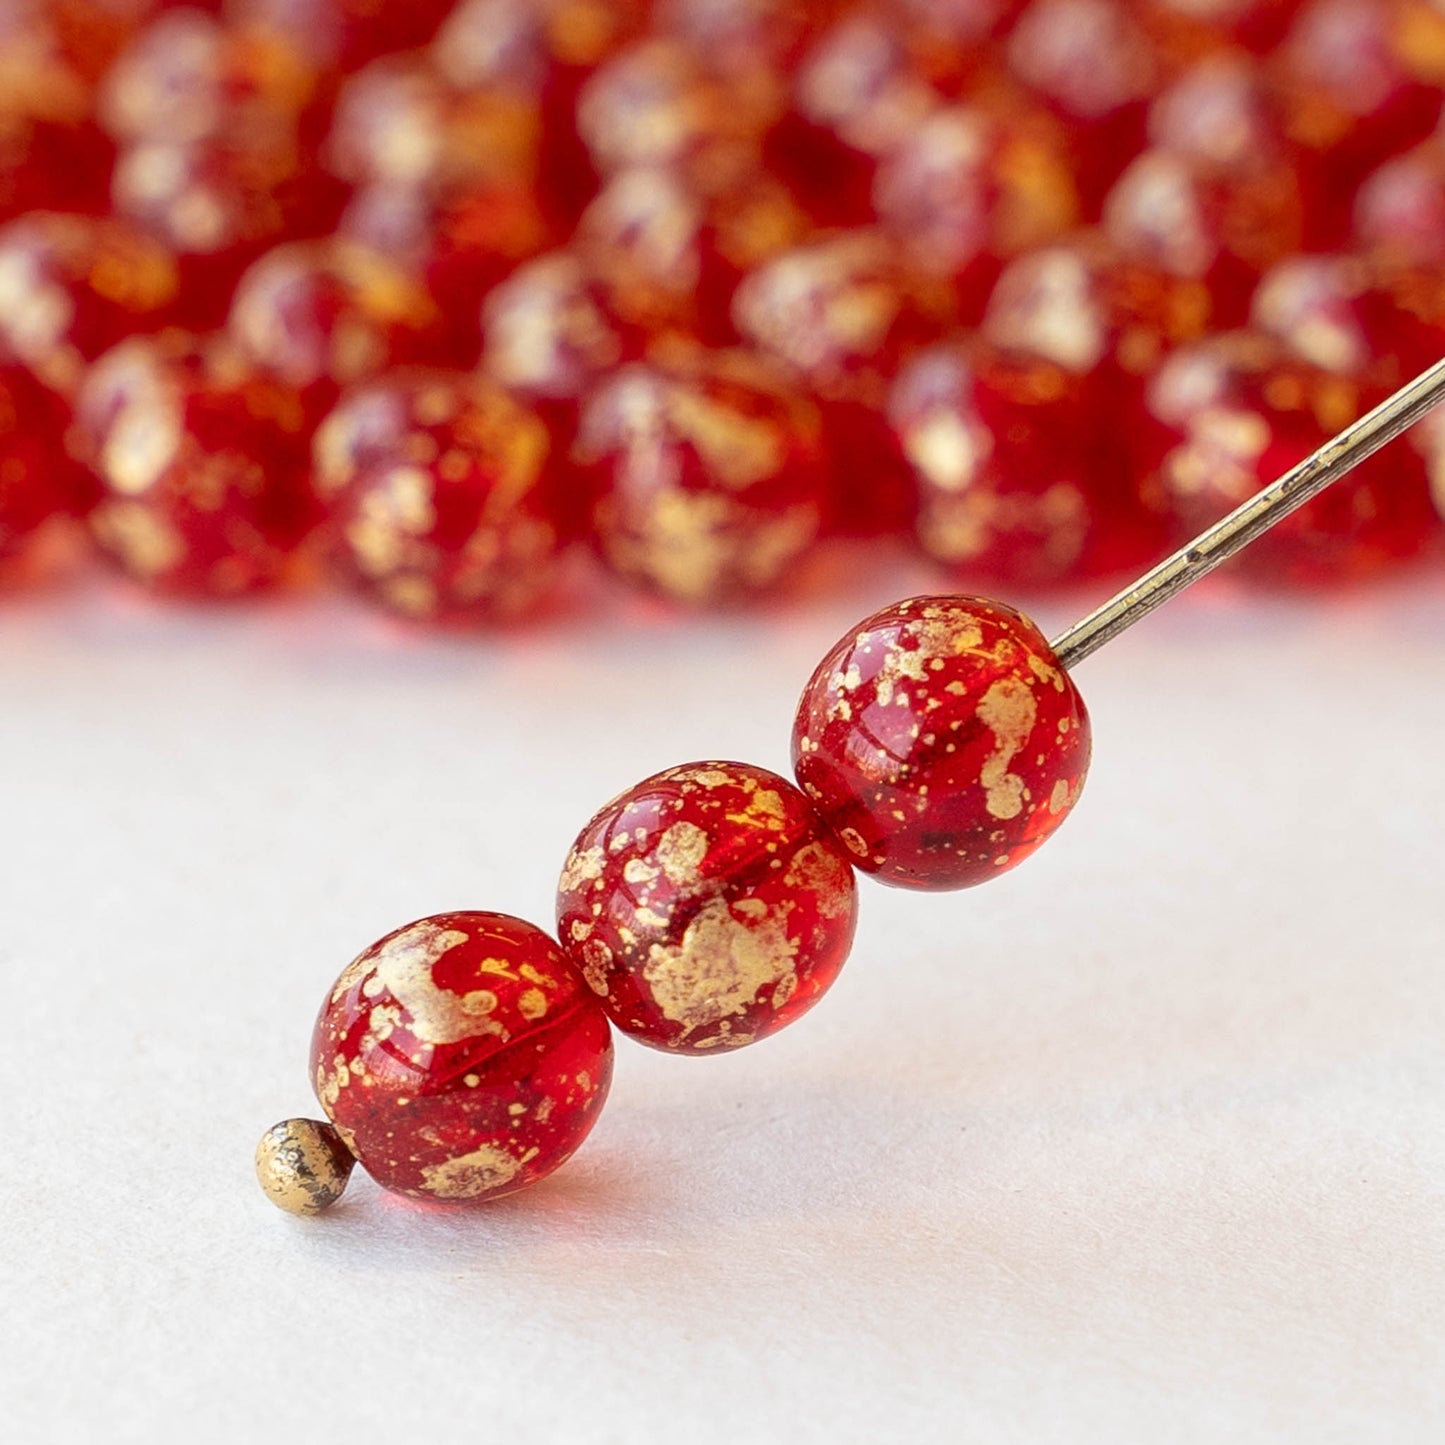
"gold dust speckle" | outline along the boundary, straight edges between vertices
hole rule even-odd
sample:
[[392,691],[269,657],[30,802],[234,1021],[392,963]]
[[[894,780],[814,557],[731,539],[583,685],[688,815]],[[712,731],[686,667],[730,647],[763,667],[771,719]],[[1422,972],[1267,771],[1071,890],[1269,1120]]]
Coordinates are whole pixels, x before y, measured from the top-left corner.
[[505,1034],[503,1026],[490,1017],[498,1002],[496,994],[483,988],[462,995],[434,983],[432,967],[447,952],[468,940],[468,935],[456,929],[444,929],[425,919],[389,939],[372,961],[379,979],[408,1015],[407,1028],[420,1043],[448,1044],[485,1034]]
[[788,978],[796,982],[793,962],[798,946],[788,937],[782,920],[770,914],[751,920],[738,917],[723,898],[714,898],[701,908],[676,945],[652,944],[642,974],[663,1016],[683,1026],[686,1034],[715,1025],[730,1016],[743,1014],[765,989],[781,987]]
[[699,826],[687,821],[682,821],[672,825],[663,833],[656,846],[655,855],[666,877],[675,885],[681,885],[693,880],[708,848],[708,836]]
[[521,1162],[505,1150],[493,1144],[484,1144],[474,1151],[422,1169],[422,1189],[437,1198],[452,1200],[474,1199],[509,1185],[521,1169]]
[[518,999],[518,1009],[524,1018],[530,1021],[538,1019],[546,1013],[548,1005],[546,995],[539,988],[532,988],[523,992]]
[[994,818],[1006,820],[1019,816],[1024,804],[1024,783],[1020,776],[1008,771],[1008,764],[1024,745],[1036,722],[1037,703],[1029,686],[1016,678],[1006,677],[994,681],[978,704],[977,716],[995,734],[995,750],[980,769],[980,780],[986,792],[985,806]]

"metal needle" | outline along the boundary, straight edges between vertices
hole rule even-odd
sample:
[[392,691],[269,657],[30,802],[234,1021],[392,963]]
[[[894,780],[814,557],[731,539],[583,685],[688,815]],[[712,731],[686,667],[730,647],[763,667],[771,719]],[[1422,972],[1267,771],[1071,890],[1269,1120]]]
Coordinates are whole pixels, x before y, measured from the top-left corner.
[[1445,362],[1443,358],[1323,445],[1318,450],[1055,639],[1053,649],[1065,667],[1070,668],[1195,581],[1204,576],[1415,423],[1445,397]]

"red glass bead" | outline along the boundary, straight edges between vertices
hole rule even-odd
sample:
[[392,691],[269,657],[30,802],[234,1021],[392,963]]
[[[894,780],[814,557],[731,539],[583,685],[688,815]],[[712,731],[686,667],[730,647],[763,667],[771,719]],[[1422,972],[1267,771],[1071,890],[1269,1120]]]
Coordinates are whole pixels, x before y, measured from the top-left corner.
[[1080,795],[1090,756],[1089,722],[1084,704],[1067,673],[1033,623],[1007,606],[979,598],[942,596],[911,599],[881,610],[844,636],[819,665],[801,696],[793,733],[793,758],[798,781],[854,865],[888,884],[927,891],[961,888],[987,881],[1029,856],[1062,822]]
[[74,437],[77,452],[99,477],[103,495],[89,516],[92,533],[101,550],[135,580],[160,593],[190,596],[231,596],[267,585],[278,577],[288,553],[312,519],[307,497],[303,411],[296,394],[260,377],[218,343],[169,332],[121,343],[90,368],[76,397]]
[[922,273],[960,281],[960,319],[975,320],[1002,260],[1060,237],[1075,224],[1079,208],[1064,148],[1055,126],[1038,110],[1016,105],[991,109],[957,104],[935,110],[904,137],[878,167],[873,193],[875,211],[913,266]]
[[670,1052],[691,1054],[737,1048],[774,1033],[809,1009],[835,980],[847,956],[855,927],[856,883],[844,852],[823,833],[806,799],[785,778],[743,763],[708,761],[669,769],[643,781],[604,807],[578,835],[562,873],[558,897],[558,933],[615,1024],[638,1041]]
[[904,452],[914,470],[919,497],[917,535],[925,552],[967,580],[985,579],[1027,586],[1049,585],[1117,571],[1147,557],[1160,528],[1147,522],[1129,479],[1116,420],[1098,414],[1102,388],[1050,362],[986,348],[949,346],[924,351],[902,370],[892,392],[892,418]]
[[1254,282],[1265,268],[1300,249],[1304,225],[1302,196],[1286,148],[1270,117],[1260,77],[1254,68],[1235,57],[1212,57],[1186,70],[1152,105],[1149,116],[1152,145],[1130,163],[1104,200],[1103,225],[1109,240],[1128,266],[1154,272],[1181,297],[1191,282],[1206,288],[1210,320],[1215,327],[1242,324]]
[[1374,355],[1367,318],[1372,316],[1366,268],[1356,260],[1333,256],[1302,255],[1277,263],[1261,279],[1251,300],[1250,324],[1279,343],[1289,358],[1325,372],[1350,377],[1390,391],[1407,379],[1392,358]]
[[627,47],[608,60],[584,85],[577,106],[577,126],[599,174],[606,176],[637,166],[671,167],[683,174],[694,189],[706,194],[733,187],[740,178],[756,170],[762,135],[774,118],[766,96],[749,89],[725,86],[709,73],[687,47],[669,37],[657,36]]
[[32,213],[0,228],[0,354],[18,359],[54,390],[69,393],[80,379],[85,364],[126,336],[153,328],[169,318],[179,283],[174,260],[165,248],[123,221],[57,213]]
[[942,346],[922,352],[902,368],[891,392],[890,418],[903,453],[913,468],[918,496],[917,535],[925,551],[969,580],[990,579],[1025,585],[1052,584],[1114,572],[1140,564],[1158,551],[1162,529],[1135,492],[1121,416],[1129,410],[1132,387],[1109,362],[1113,323],[1086,254],[1078,248],[1060,245],[1012,262],[995,289],[980,337],[971,346]]
[[1437,136],[1380,167],[1359,187],[1354,206],[1354,248],[1366,263],[1369,281],[1359,302],[1376,349],[1399,357],[1403,371],[1412,375],[1445,355],[1445,169],[1445,141]]
[[478,189],[532,184],[536,177],[540,118],[536,97],[520,86],[505,84],[460,89],[452,85],[431,55],[419,52],[386,57],[349,78],[340,92],[323,155],[333,173],[356,185],[382,185],[412,189],[438,204]]
[[620,368],[589,396],[582,412],[574,456],[587,469],[593,497],[592,539],[608,566],[628,580],[671,599],[691,604],[727,603],[743,599],[777,583],[808,550],[820,528],[826,504],[826,479],[818,420],[815,409],[754,358],[739,352],[682,353]]
[[[1399,7],[1381,0],[1314,0],[1303,8],[1272,61],[1274,86],[1287,134],[1297,147],[1295,166],[1305,190],[1308,246],[1321,249],[1339,246],[1347,234],[1353,196],[1363,177],[1384,161],[1426,138],[1439,119],[1440,97],[1439,83],[1424,83],[1411,72],[1400,47],[1410,32],[1399,25]],[[1426,53],[1439,51],[1437,41],[1425,43]]]
[[312,1042],[311,1065],[318,1100],[350,1151],[381,1186],[419,1198],[447,1202],[479,1202],[512,1193],[542,1179],[566,1161],[587,1137],[605,1101],[612,1073],[612,1044],[605,1014],[565,955],[540,929],[508,915],[485,912],[453,912],[426,917],[386,936],[360,954],[342,973],[319,1013]]
[[[1187,534],[1201,530],[1306,457],[1385,395],[1382,389],[1352,375],[1332,373],[1292,359],[1279,345],[1258,334],[1236,333],[1177,352],[1161,368],[1148,389],[1149,411],[1164,430],[1157,469],[1158,489]],[[1254,579],[1274,584],[1324,584],[1365,575],[1420,554],[1435,536],[1437,523],[1430,500],[1424,463],[1414,447],[1403,445],[1383,449],[1312,501],[1278,523],[1226,565]]]
[[1006,51],[1012,70],[1065,120],[1072,145],[1073,172],[1085,212],[1091,213],[1117,177],[1123,163],[1139,151],[1145,127],[1144,107],[1157,82],[1157,59],[1130,6],[1111,0],[1033,0],[1012,30]]
[[56,513],[82,510],[90,499],[94,487],[65,451],[63,440],[69,409],[23,367],[0,365],[0,561],[16,554],[28,536]]
[[115,210],[143,224],[186,260],[187,325],[206,328],[220,323],[224,299],[244,264],[268,243],[287,235],[329,230],[339,210],[340,192],[312,171],[301,131],[302,116],[316,82],[315,74],[289,48],[264,44],[247,31],[231,30],[199,10],[185,7],[165,10],[137,36],[108,73],[99,98],[102,121],[122,146],[111,184]]
[[606,311],[581,261],[569,251],[557,251],[524,264],[487,296],[483,311],[484,367],[504,385],[536,401],[574,406],[586,389],[623,357],[623,344],[616,324]]
[[434,301],[414,279],[371,249],[334,239],[325,241],[289,243],[272,249],[249,268],[235,290],[228,326],[230,336],[253,369],[300,393],[313,423],[333,405],[342,387],[374,375],[392,364],[423,360],[439,319]]
[[729,309],[742,274],[802,238],[808,221],[784,187],[760,172],[720,195],[700,196],[674,171],[652,167],[621,171],[608,180],[582,216],[571,245],[597,286],[610,314],[644,339],[652,332],[673,326],[714,345],[736,340]]
[[870,536],[903,527],[911,520],[914,508],[913,486],[885,415],[887,383],[903,354],[938,335],[938,320],[926,288],[900,266],[893,247],[879,230],[845,232],[783,251],[745,277],[734,295],[733,318],[739,333],[805,385],[819,403],[834,482],[833,523],[841,530]]
[[410,617],[451,622],[478,622],[519,616],[535,603],[553,578],[558,542],[549,489],[549,434],[543,422],[489,382],[470,374],[422,372],[389,374],[351,392],[321,426],[315,438],[315,487],[329,507],[328,530],[337,567],[351,584],[388,607]]
[[793,109],[767,137],[766,154],[771,168],[794,189],[808,211],[824,225],[864,224],[871,216],[870,192],[877,160],[897,147],[937,104],[937,94],[913,65],[903,34],[882,16],[860,11],[845,16],[815,40],[800,64],[794,80]]

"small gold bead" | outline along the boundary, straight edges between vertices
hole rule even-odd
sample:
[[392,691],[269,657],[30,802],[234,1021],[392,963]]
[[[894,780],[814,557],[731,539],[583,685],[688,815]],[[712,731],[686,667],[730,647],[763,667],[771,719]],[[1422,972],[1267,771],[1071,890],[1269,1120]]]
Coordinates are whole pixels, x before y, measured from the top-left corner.
[[280,1209],[299,1216],[321,1213],[342,1196],[356,1161],[334,1128],[329,1123],[299,1118],[280,1121],[264,1134],[255,1152],[257,1177],[268,1198]]

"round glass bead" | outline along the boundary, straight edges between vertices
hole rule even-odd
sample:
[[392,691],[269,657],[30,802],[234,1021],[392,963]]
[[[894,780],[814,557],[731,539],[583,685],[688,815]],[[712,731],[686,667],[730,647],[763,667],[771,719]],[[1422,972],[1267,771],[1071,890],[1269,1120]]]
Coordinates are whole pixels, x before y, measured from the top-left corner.
[[586,471],[592,497],[592,540],[607,564],[623,578],[669,598],[691,604],[725,603],[745,598],[775,584],[806,553],[820,529],[826,507],[826,478],[817,412],[804,398],[746,352],[685,352],[621,368],[591,393],[582,411],[574,455]]
[[1089,721],[1082,699],[1041,633],[1029,620],[1005,605],[974,597],[937,596],[910,599],[877,612],[843,637],[822,660],[803,692],[794,725],[793,759],[799,783],[854,865],[889,884],[920,890],[958,889],[990,880],[1029,856],[1063,821],[1080,795],[1090,756]]
[[98,476],[103,494],[88,518],[98,547],[130,576],[156,591],[175,595],[224,596],[249,592],[277,580],[287,556],[312,520],[305,482],[306,458],[302,408],[296,394],[258,375],[222,344],[170,332],[123,342],[91,366],[76,397],[73,439],[77,453]]
[[542,930],[511,916],[487,912],[454,912],[427,917],[384,936],[346,967],[320,1010],[312,1042],[311,1067],[317,1098],[346,1145],[381,1186],[419,1198],[448,1202],[478,1202],[516,1191],[551,1173],[575,1152],[594,1124],[607,1095],[612,1069],[612,1045],[606,1016],[572,964]]
[[1128,395],[1114,374],[1077,376],[1055,362],[978,345],[929,348],[905,365],[892,390],[891,416],[902,449],[913,469],[918,494],[917,537],[925,552],[966,579],[988,579],[1033,587],[1119,572],[1148,558],[1162,541],[1161,528],[1137,496],[1121,429],[1111,422]]
[[377,379],[348,394],[315,433],[313,486],[328,509],[326,531],[333,563],[351,585],[391,609],[413,618],[461,623],[518,617],[536,602],[553,578],[559,540],[549,490],[550,438],[544,422],[490,382],[473,374],[401,371]]
[[833,484],[832,523],[841,531],[869,536],[901,528],[913,517],[914,487],[884,412],[888,379],[909,348],[936,337],[940,321],[901,264],[885,233],[871,229],[846,232],[785,249],[745,276],[734,296],[731,315],[740,334],[804,385],[818,403]]
[[[1269,337],[1241,331],[1187,348],[1170,357],[1151,381],[1147,393],[1148,413],[1163,435],[1149,442],[1157,459],[1139,466],[1155,474],[1151,487],[1173,513],[1179,532],[1189,536],[1215,521],[1319,448],[1333,435],[1383,398],[1389,387],[1371,379],[1371,372],[1327,369],[1303,360]],[[1428,474],[1437,433],[1426,425],[1408,443],[1387,447],[1275,525],[1225,566],[1268,585],[1322,585],[1378,572],[1382,568],[1422,554],[1439,530],[1429,494]],[[1292,326],[1288,312],[1282,312],[1278,328],[1320,357],[1347,358],[1354,342],[1339,316],[1318,313],[1314,325]]]
[[617,1027],[659,1050],[690,1054],[736,1048],[772,1034],[810,1008],[837,977],[851,945],[855,921],[855,878],[843,851],[822,831],[806,799],[786,780],[766,770],[741,763],[709,761],[669,769],[633,787],[602,809],[578,835],[563,870],[558,893],[558,933]]

